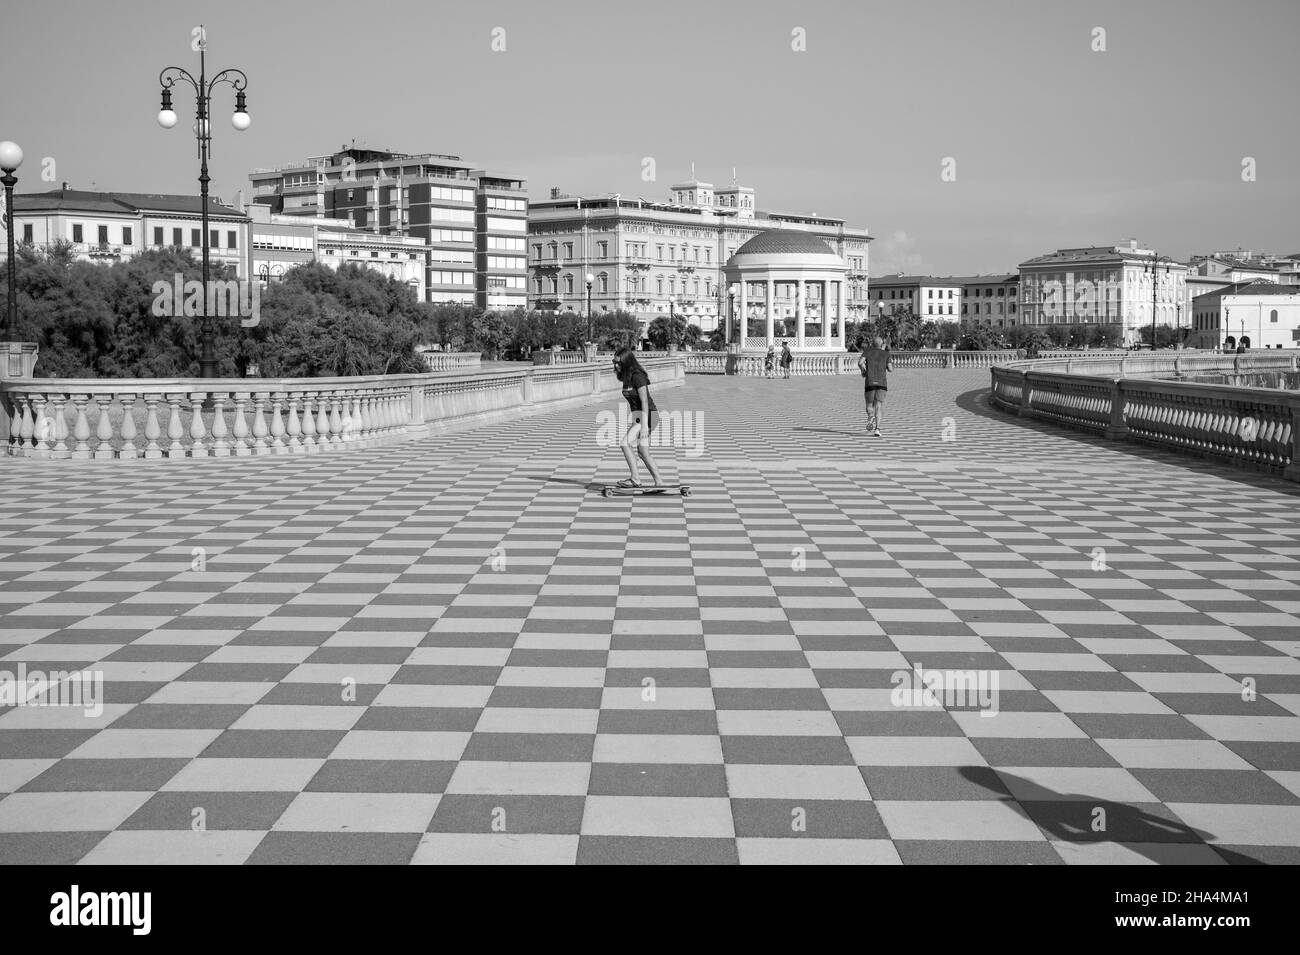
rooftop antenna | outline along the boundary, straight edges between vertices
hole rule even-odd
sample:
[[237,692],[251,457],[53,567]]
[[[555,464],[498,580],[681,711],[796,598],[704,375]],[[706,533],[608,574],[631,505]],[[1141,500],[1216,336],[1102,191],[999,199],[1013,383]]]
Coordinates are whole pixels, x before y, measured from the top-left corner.
[[732,174],[732,185],[734,186],[737,184],[736,167],[733,167]]
[[695,165],[692,160],[691,164],[691,180],[694,181],[695,179]]

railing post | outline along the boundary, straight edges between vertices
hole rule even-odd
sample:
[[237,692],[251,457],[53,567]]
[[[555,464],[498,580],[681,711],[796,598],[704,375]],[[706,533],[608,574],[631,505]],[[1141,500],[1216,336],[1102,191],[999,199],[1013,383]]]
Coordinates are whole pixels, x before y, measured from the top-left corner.
[[[1300,395],[1293,393],[1287,396],[1286,403],[1290,413],[1291,439],[1290,460],[1283,470],[1283,479],[1293,482],[1300,483]],[[1296,360],[1292,355],[1293,368]]]
[[1111,411],[1110,422],[1105,432],[1105,436],[1111,440],[1125,440],[1129,433],[1125,417],[1126,398],[1123,379],[1112,380],[1111,391]]
[[1021,390],[1020,401],[1020,407],[1017,414],[1022,417],[1029,417],[1033,414],[1030,401],[1031,391],[1031,383],[1029,377],[1029,372],[1025,371],[1019,371]]

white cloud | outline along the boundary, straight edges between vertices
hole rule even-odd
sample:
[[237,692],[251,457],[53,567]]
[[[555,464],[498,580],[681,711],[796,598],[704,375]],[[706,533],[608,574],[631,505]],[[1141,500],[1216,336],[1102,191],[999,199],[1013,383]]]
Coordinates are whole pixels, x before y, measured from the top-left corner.
[[869,260],[871,273],[878,275],[887,275],[901,272],[909,274],[921,274],[932,271],[932,267],[917,250],[917,240],[911,237],[903,230],[897,230],[887,237],[877,239],[871,244]]

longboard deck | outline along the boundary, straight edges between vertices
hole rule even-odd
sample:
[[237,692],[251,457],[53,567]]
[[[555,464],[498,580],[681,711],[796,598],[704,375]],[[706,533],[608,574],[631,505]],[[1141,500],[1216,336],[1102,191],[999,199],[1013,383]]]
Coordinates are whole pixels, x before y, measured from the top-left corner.
[[687,485],[668,485],[658,486],[650,485],[626,488],[611,485],[603,487],[601,492],[604,497],[623,496],[652,495],[670,493],[679,494],[683,497],[691,496],[691,487]]

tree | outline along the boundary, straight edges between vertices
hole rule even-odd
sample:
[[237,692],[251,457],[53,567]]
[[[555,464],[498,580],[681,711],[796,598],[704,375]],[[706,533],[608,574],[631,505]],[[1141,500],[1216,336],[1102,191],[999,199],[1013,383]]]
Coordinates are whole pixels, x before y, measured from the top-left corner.
[[687,325],[683,332],[681,342],[684,348],[692,349],[696,347],[702,335],[702,331],[697,324],[692,323]]
[[1000,343],[1000,338],[996,333],[994,329],[988,326],[969,324],[963,327],[961,337],[958,343],[958,350],[981,351],[996,349]]
[[[1155,344],[1156,348],[1168,347],[1183,339],[1171,325],[1164,324],[1156,326],[1155,331],[1156,335]],[[1150,345],[1152,340],[1152,328],[1149,324],[1139,328],[1139,340],[1144,343]]]
[[493,360],[498,360],[502,350],[511,340],[513,332],[511,316],[498,311],[485,311],[476,315],[471,322],[471,327],[475,348]]
[[686,329],[686,322],[680,315],[659,315],[650,322],[647,332],[647,336],[655,349],[665,349],[670,344],[680,344]]
[[641,337],[641,322],[635,315],[624,310],[598,313],[593,320],[595,341],[602,350],[614,351],[625,347],[635,349]]

